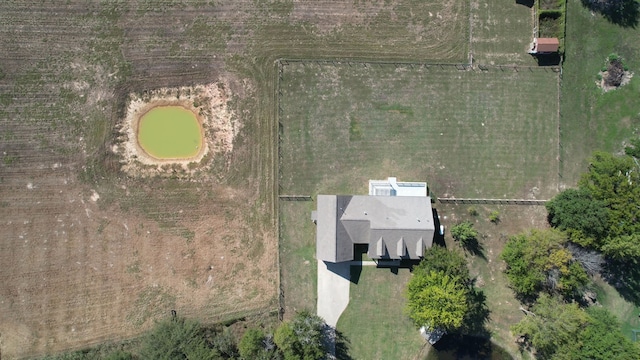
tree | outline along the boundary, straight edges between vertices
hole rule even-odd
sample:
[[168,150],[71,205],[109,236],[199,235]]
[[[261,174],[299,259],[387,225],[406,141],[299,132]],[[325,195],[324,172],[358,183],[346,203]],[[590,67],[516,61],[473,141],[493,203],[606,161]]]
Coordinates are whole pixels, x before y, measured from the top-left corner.
[[263,332],[259,329],[248,329],[243,335],[239,343],[238,348],[240,356],[245,359],[252,359],[257,358],[264,348],[263,341],[265,337]]
[[321,318],[306,311],[301,311],[289,322],[284,322],[279,326],[274,335],[274,340],[279,349],[283,354],[286,360],[302,359],[305,360],[315,360],[324,358],[327,352],[324,340],[323,331],[325,326],[324,322]]
[[208,347],[204,335],[203,328],[195,321],[179,318],[159,322],[149,334],[145,337],[141,346],[140,357],[144,359],[172,360],[181,359],[223,359],[222,355],[215,349]]
[[523,338],[525,346],[535,348],[538,358],[545,359],[550,359],[560,349],[567,346],[576,340],[578,334],[588,323],[589,318],[586,312],[579,308],[576,303],[568,304],[563,303],[560,299],[543,294],[532,308],[530,314],[518,323],[512,327],[512,332]]
[[438,272],[442,272],[452,277],[455,277],[468,282],[470,277],[469,272],[465,258],[459,252],[451,251],[446,248],[439,246],[433,246],[426,251],[422,261],[412,269],[414,274],[424,273],[425,274],[433,271]]
[[640,233],[640,209],[637,205],[640,201],[640,171],[638,166],[630,156],[616,156],[603,152],[595,152],[590,161],[589,171],[583,175],[579,182],[579,187],[590,195],[594,200],[602,202],[609,210],[609,218],[608,235],[612,237]]
[[440,329],[449,332],[454,331],[462,327],[464,318],[469,308],[468,307],[466,295],[467,289],[462,279],[448,275],[443,272],[430,271],[429,273],[415,273],[409,282],[407,292],[408,296],[407,311],[409,316],[418,327],[427,326],[433,329]]
[[238,345],[239,354],[242,359],[251,360],[263,360],[278,359],[280,358],[271,337],[264,334],[262,330],[255,328],[250,328],[244,333]]
[[603,201],[593,199],[589,192],[583,189],[567,189],[556,196],[545,205],[548,212],[548,220],[551,226],[564,231],[571,231],[578,236],[574,236],[575,241],[585,245],[590,245],[599,241],[606,236],[609,225],[609,210]]
[[630,145],[632,146],[626,146],[624,150],[626,155],[631,156],[637,159],[640,158],[640,138],[635,138],[637,139],[631,139],[630,141]]
[[634,360],[640,358],[640,349],[628,339],[621,331],[620,324],[613,314],[603,308],[592,307],[586,310],[590,318],[589,325],[582,330],[579,336],[580,341],[572,342],[576,346],[566,347],[566,351],[558,352],[561,354],[567,354],[567,359],[578,360],[586,359],[603,360],[615,359],[618,360]]
[[486,298],[483,293],[474,289],[464,257],[458,252],[450,251],[443,247],[435,246],[426,251],[422,261],[412,269],[413,275],[407,286],[406,294],[407,298],[406,313],[418,327],[427,326],[433,329],[437,328],[451,332],[468,332],[476,334],[482,333],[483,327],[488,315],[488,310],[485,303]]
[[537,357],[543,359],[584,360],[582,359],[603,360],[615,359],[630,360],[640,358],[640,350],[621,333],[619,324],[613,315],[603,308],[590,308],[585,311],[573,303],[569,304],[563,303],[560,299],[543,295],[532,308],[528,316],[512,327],[512,331],[523,338],[525,346],[535,348]]
[[463,244],[467,244],[477,239],[478,235],[477,230],[473,227],[473,223],[467,221],[463,221],[451,227],[451,233],[455,241],[459,241]]
[[544,230],[534,230],[527,233],[514,236],[508,240],[500,257],[508,264],[505,272],[515,292],[523,298],[535,298],[541,290],[545,290],[550,293],[558,293],[566,297],[574,297],[588,282],[588,276],[580,264],[574,261],[572,254],[565,246],[567,240],[565,234],[554,229]]

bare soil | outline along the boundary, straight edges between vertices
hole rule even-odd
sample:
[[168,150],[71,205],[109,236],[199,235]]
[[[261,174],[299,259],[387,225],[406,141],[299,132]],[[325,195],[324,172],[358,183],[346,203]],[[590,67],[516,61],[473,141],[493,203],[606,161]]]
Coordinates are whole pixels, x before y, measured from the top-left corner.
[[[42,0],[0,1],[0,194],[0,354],[7,359],[37,356],[138,336],[174,308],[180,315],[196,317],[205,324],[278,309],[278,288],[276,138],[276,59],[285,57],[304,58],[433,59],[452,62],[467,58],[466,34],[467,2],[380,1],[354,3],[350,1],[161,0],[44,2]],[[162,164],[163,176],[156,176],[157,164],[131,166],[124,152],[120,129],[132,93],[142,96],[147,90],[196,87],[202,84],[225,84],[220,95],[232,121],[212,124],[209,151],[200,162],[208,165],[185,173],[182,164]]]
[[607,71],[601,72],[603,71],[599,72],[600,80],[596,81],[596,85],[600,88],[605,92],[615,90],[629,83],[634,75],[632,71],[625,71],[621,82],[619,86],[615,86],[607,85],[605,80],[608,75]]
[[[175,88],[163,88],[144,92],[144,94],[130,94],[125,117],[121,122],[119,130],[120,136],[116,138],[111,150],[122,158],[122,170],[132,176],[150,176],[175,173],[176,168],[163,166],[167,164],[181,164],[181,174],[193,175],[195,171],[210,168],[210,163],[202,162],[203,158],[211,152],[210,158],[219,154],[225,155],[233,151],[233,141],[240,129],[240,125],[234,126],[233,122],[240,123],[231,110],[227,106],[230,97],[226,92],[228,87],[222,83]],[[203,133],[203,145],[195,156],[183,159],[158,159],[148,155],[141,147],[138,141],[138,124],[141,117],[155,106],[180,105],[191,111],[195,114]]]

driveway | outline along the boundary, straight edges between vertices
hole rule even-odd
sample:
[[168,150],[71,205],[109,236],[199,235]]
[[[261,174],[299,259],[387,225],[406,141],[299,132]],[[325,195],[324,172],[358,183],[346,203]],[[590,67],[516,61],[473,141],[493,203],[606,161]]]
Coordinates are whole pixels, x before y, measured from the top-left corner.
[[349,302],[350,276],[350,262],[338,263],[326,263],[318,259],[317,296],[317,315],[324,319],[327,325],[335,328],[339,318],[342,313],[346,308]]

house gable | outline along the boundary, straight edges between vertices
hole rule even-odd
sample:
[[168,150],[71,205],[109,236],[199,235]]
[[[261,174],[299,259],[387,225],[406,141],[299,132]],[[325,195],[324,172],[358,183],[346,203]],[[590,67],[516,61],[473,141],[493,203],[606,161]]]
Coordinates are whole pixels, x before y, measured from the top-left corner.
[[430,198],[423,196],[394,197],[390,196],[352,196],[318,195],[317,226],[317,258],[329,262],[339,262],[353,260],[354,244],[369,244],[368,256],[374,259],[419,259],[424,255],[424,247],[431,247],[435,231]]

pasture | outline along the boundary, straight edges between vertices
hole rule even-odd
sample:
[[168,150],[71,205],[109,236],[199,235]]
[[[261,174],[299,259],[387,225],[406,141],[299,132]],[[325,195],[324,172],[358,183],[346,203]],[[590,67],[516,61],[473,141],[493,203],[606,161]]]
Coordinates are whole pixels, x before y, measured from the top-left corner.
[[[569,0],[566,68],[562,79],[551,69],[529,69],[536,61],[523,52],[531,38],[531,9],[518,3],[502,4],[473,1],[397,0],[390,1],[256,0],[65,1],[63,5],[31,0],[0,2],[0,218],[3,224],[0,236],[0,354],[8,358],[33,356],[139,336],[157,319],[169,316],[170,310],[211,323],[277,310],[282,301],[287,313],[315,306],[314,230],[309,215],[314,203],[277,201],[277,194],[366,193],[366,180],[396,175],[403,180],[426,180],[436,196],[548,199],[561,187],[574,184],[590,152],[598,147],[619,151],[622,142],[637,131],[638,111],[632,99],[638,88],[637,78],[624,90],[604,96],[591,86],[602,59],[614,50],[629,59],[632,68],[637,68],[637,29],[619,29],[582,9],[579,0]],[[113,152],[129,95],[153,89],[223,83],[233,132],[229,149],[203,159],[209,166],[184,178],[172,175],[171,165],[164,168],[169,176],[140,178],[122,171],[122,158]],[[514,349],[507,329],[520,315],[504,282],[497,256],[507,236],[530,226],[544,226],[544,216],[537,209],[501,208],[503,221],[497,225],[476,221],[485,238],[486,257],[470,257],[472,271],[484,278],[493,314],[490,328],[495,340]],[[425,65],[466,63],[472,53],[475,65],[487,65],[484,71]],[[451,223],[467,216],[464,206],[448,206],[443,209]],[[600,35],[585,37],[590,30]]]
[[[428,59],[462,61],[468,53],[468,1],[449,2],[408,0],[359,3],[348,1],[172,1],[69,1],[53,4],[32,0],[0,3],[0,207],[2,241],[0,245],[0,351],[5,358],[23,357],[82,348],[105,341],[136,337],[175,308],[180,315],[197,317],[207,324],[278,309],[278,285],[276,151],[275,60],[283,56],[299,58]],[[166,166],[167,177],[138,177],[122,171],[122,158],[113,152],[129,93],[224,82],[227,105],[233,114],[233,149],[202,160],[210,166],[185,178],[171,176],[172,166]]]
[[443,65],[407,64],[346,63],[323,65],[291,62],[284,67],[280,89],[281,125],[281,140],[280,190],[282,194],[367,193],[367,180],[396,175],[402,179],[426,181],[436,197],[447,197],[548,199],[556,193],[558,176],[558,74],[550,68],[530,68],[490,67],[483,71]]
[[[558,73],[549,68],[489,67],[484,71],[444,65],[410,64],[289,62],[283,68],[280,86],[280,194],[314,195],[321,194],[367,194],[367,180],[397,176],[403,180],[427,181],[435,197],[478,197],[548,199],[557,192],[558,170]],[[501,272],[503,264],[497,257],[507,236],[532,226],[544,226],[544,207],[508,207],[504,208],[504,225],[480,224],[487,253],[483,258],[469,254],[472,272],[484,279],[481,288],[487,286],[488,305],[494,313],[488,326],[495,340],[515,355],[517,350],[508,333],[508,327],[520,317],[516,302]],[[280,201],[280,241],[283,289],[285,309],[315,308],[315,266],[313,256],[315,249],[315,228],[309,218],[314,202]],[[369,284],[362,278],[362,284],[352,285],[354,303],[347,308],[346,318],[366,321],[373,311],[401,315],[384,303],[386,297],[365,296],[378,304],[374,308],[360,306],[359,295],[383,287]],[[448,227],[465,218],[466,207],[435,204],[444,217],[442,221]],[[381,339],[380,347],[357,344],[353,348],[355,358],[366,358],[395,342]],[[337,328],[347,335],[360,339],[350,322],[341,320]],[[375,321],[370,326],[373,333],[387,327]],[[412,355],[421,352],[417,342],[410,347]],[[394,291],[397,302],[402,300],[401,292]]]

